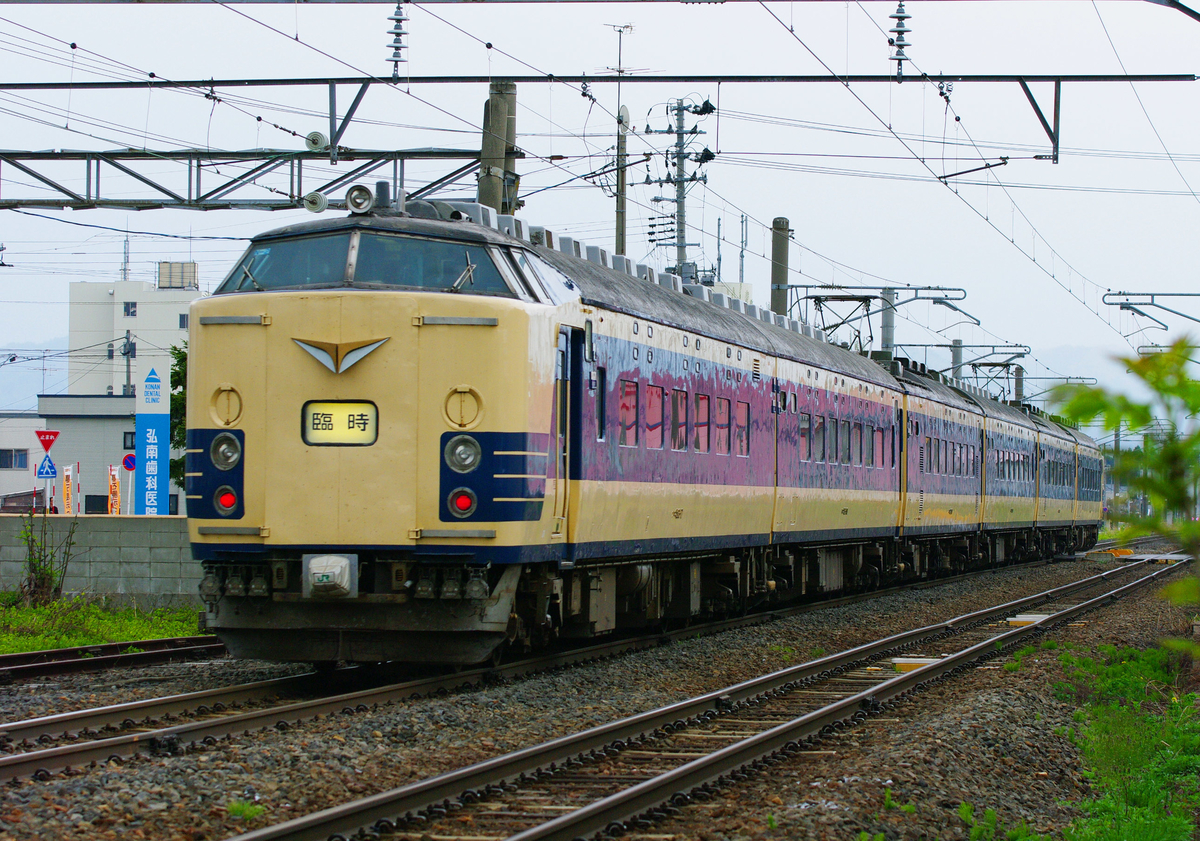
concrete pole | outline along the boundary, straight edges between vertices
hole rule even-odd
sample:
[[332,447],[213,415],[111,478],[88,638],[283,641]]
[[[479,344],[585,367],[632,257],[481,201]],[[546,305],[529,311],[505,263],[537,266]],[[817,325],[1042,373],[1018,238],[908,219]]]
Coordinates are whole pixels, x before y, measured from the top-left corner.
[[895,303],[897,294],[895,289],[886,288],[881,291],[883,306],[881,317],[881,351],[890,355],[894,355],[895,335]]
[[513,216],[517,211],[518,187],[517,171],[516,126],[516,100],[517,92],[515,83],[504,82],[500,83],[506,105],[504,162],[503,191],[500,213]]
[[778,217],[773,220],[772,229],[771,301],[771,309],[774,313],[786,316],[788,300],[788,252],[790,223],[787,217]]
[[131,370],[132,348],[131,337],[131,331],[127,329],[123,351],[125,357],[126,381],[124,391],[124,395],[128,396],[133,394]]
[[627,213],[626,206],[627,184],[627,139],[626,135],[629,128],[629,116],[628,109],[624,106],[620,106],[618,110],[617,130],[616,181],[616,208],[615,253],[619,255],[626,255],[626,223]]
[[[676,273],[682,277],[685,276],[684,268],[687,261],[686,240],[687,236],[686,215],[686,171],[685,166],[687,158],[685,143],[685,129],[684,124],[686,109],[683,100],[677,100],[675,107],[675,128],[677,137],[675,150],[676,226]],[[685,277],[685,283],[689,280]]]
[[1114,497],[1120,494],[1121,489],[1120,487],[1118,475],[1115,469],[1120,459],[1121,453],[1121,429],[1119,423],[1114,434],[1114,470],[1112,475],[1114,488]]
[[956,379],[961,379],[962,373],[963,354],[962,339],[952,339],[952,376]]
[[477,201],[500,212],[503,200],[504,184],[503,174],[506,161],[507,115],[507,104],[504,88],[513,83],[493,82],[490,87],[489,99],[485,105],[481,151],[481,167],[478,182]]
[[1015,402],[1019,403],[1023,402],[1024,396],[1024,370],[1023,366],[1017,365],[1014,370],[1014,398]]

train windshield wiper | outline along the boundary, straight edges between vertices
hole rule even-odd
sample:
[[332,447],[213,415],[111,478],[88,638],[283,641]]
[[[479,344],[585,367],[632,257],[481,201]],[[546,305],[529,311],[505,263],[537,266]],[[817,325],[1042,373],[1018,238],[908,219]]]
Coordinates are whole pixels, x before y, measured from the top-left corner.
[[466,259],[466,267],[453,284],[449,291],[454,292],[461,292],[463,286],[467,283],[473,284],[473,273],[476,267],[470,260],[469,252],[464,251]]
[[248,278],[256,291],[264,291],[264,289],[257,281],[251,272],[250,268],[253,264],[255,260],[254,255],[240,266],[242,276],[237,287],[240,291]]

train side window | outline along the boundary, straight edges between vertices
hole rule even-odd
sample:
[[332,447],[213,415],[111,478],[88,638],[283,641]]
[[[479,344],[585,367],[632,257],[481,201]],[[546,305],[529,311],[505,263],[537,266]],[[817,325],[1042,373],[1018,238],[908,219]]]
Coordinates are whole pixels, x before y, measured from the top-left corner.
[[672,427],[671,448],[675,451],[686,451],[688,447],[688,392],[676,389],[672,391]]
[[619,446],[628,447],[638,447],[638,384],[634,381],[620,380],[619,411],[620,428],[619,433]]
[[864,426],[863,445],[864,450],[863,457],[863,464],[870,467],[875,467],[875,431],[871,425]]
[[797,413],[797,392],[791,392],[789,395],[789,411],[793,414]]
[[839,423],[837,419],[833,417],[829,417],[827,427],[827,442],[826,447],[827,461],[831,464],[837,464],[839,460]]
[[661,449],[664,445],[664,388],[647,384],[646,391],[646,408],[645,412],[646,424],[646,445],[648,449]]
[[842,420],[840,423],[839,435],[840,459],[841,464],[850,464],[851,444],[852,438],[850,430],[851,424],[849,420]]
[[920,472],[925,473],[932,473],[933,453],[933,439],[926,435],[924,445],[921,449],[920,460]]
[[885,439],[885,443],[887,451],[885,459],[885,465],[890,461],[890,468],[894,470],[896,467],[896,426],[893,424],[889,429],[888,435]]
[[826,426],[825,417],[820,415],[813,416],[811,455],[813,461],[824,462],[826,458],[826,436],[825,432]]
[[695,415],[693,423],[694,429],[694,448],[697,453],[708,453],[710,449],[710,400],[709,395],[701,394],[695,394]]
[[941,472],[941,440],[937,438],[932,438],[932,450],[929,454],[929,459],[931,466],[930,472],[936,474]]
[[856,422],[851,426],[850,445],[850,462],[855,465],[861,465],[863,462],[863,424]]
[[811,457],[811,415],[807,413],[800,413],[799,420],[799,434],[798,439],[799,459],[802,461],[808,461]]
[[597,380],[596,401],[597,440],[602,441],[606,439],[606,404],[607,400],[606,383],[606,368],[599,366],[596,370]]
[[874,429],[873,437],[874,439],[874,466],[880,468],[886,468],[885,437],[885,430],[882,426]]
[[737,401],[736,407],[734,436],[735,442],[735,455],[748,458],[750,453],[750,407],[748,402]]
[[730,399],[717,397],[716,402],[716,450],[718,454],[729,455],[731,450],[731,434]]

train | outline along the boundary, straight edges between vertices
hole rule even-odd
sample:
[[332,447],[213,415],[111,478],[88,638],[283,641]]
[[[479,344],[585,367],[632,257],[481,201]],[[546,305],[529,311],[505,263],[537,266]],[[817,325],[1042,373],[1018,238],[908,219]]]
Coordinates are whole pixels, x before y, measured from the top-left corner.
[[191,548],[202,573],[203,619],[235,656],[321,663],[398,661],[460,665],[494,662],[506,653],[725,616],[769,605],[896,584],[1090,548],[1099,536],[1104,463],[1094,440],[1030,406],[1013,405],[908,359],[871,357],[829,342],[819,329],[698,286],[475,203],[407,201],[403,211],[358,198],[358,211],[261,233],[215,291],[191,304],[187,388],[186,496]]

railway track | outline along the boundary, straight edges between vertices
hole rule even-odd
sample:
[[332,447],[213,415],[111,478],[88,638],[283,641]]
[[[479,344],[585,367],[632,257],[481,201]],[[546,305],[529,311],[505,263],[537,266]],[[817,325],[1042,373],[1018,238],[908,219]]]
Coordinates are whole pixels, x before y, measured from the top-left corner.
[[[893,710],[917,692],[1027,642],[1031,638],[1170,574],[1177,566],[1152,567],[1147,557],[1087,579],[930,626],[906,632],[649,712],[535,746],[449,773],[239,836],[235,841],[322,841],[355,837],[413,839],[433,837],[489,839],[575,839],[606,831],[615,834],[646,830],[655,820],[694,800],[705,800],[723,783],[740,780],[774,762],[810,749],[818,740]],[[907,653],[914,670],[897,673],[890,659]],[[1008,620],[1021,614],[1025,625],[1011,626]]]
[[133,641],[22,653],[0,655],[0,684],[7,684],[19,679],[101,670],[111,668],[125,668],[220,656],[225,653],[225,646],[213,636],[191,636]]
[[[140,753],[171,754],[201,742],[207,743],[270,727],[281,729],[331,713],[365,712],[376,706],[433,694],[440,694],[614,656],[699,636],[771,621],[787,615],[868,600],[905,587],[895,587],[728,619],[719,622],[527,658],[502,666],[431,676],[330,695],[323,676],[313,673],[243,685],[163,697],[0,724],[0,748],[9,753],[0,757],[0,779],[47,779],[55,773],[111,761],[123,761]],[[935,579],[907,587],[928,588],[977,575],[985,570],[952,577]],[[313,699],[281,704],[273,703],[279,697],[316,693]],[[180,718],[194,719],[178,724],[167,724]],[[260,708],[239,711],[250,704]]]

